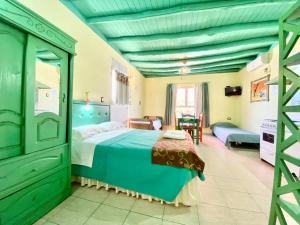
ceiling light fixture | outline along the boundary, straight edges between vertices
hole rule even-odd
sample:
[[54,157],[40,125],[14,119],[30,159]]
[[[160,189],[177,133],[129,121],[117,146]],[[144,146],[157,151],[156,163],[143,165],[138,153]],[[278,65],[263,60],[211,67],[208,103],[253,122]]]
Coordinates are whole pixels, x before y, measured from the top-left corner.
[[181,62],[183,63],[183,67],[181,67],[179,71],[181,75],[185,75],[189,73],[190,73],[190,68],[186,66],[187,61],[186,58]]
[[183,75],[185,75],[189,73],[190,72],[190,68],[186,67],[186,66],[180,68],[180,73]]

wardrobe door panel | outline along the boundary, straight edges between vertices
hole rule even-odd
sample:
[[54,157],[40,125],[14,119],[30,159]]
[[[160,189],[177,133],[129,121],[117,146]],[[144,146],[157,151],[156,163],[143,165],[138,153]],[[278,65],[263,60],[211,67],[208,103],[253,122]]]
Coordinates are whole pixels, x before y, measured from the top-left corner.
[[26,133],[25,152],[28,153],[52,147],[66,143],[66,122],[67,98],[68,66],[68,54],[60,49],[55,47],[50,44],[32,36],[29,36],[26,57],[26,72],[27,76],[26,95],[27,100],[26,109]]
[[5,24],[0,21],[0,94],[0,160],[22,154],[23,144],[22,138],[23,128],[23,76],[23,71],[24,49],[26,39],[25,34]]

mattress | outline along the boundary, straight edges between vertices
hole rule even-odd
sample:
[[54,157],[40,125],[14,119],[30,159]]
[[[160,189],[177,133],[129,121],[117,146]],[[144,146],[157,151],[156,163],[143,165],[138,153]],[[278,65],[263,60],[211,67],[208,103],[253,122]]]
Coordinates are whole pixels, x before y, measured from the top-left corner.
[[244,143],[259,144],[260,142],[260,138],[259,134],[239,128],[233,125],[221,124],[214,124],[212,128],[213,134],[219,139],[227,146],[229,147],[231,142],[232,143]]

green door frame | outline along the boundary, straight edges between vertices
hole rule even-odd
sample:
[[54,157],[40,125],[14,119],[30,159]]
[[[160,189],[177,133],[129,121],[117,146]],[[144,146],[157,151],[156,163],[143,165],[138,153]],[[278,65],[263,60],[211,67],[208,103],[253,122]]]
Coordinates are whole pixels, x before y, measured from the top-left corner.
[[[281,18],[279,26],[279,82],[278,115],[276,161],[275,166],[272,202],[269,221],[269,225],[275,225],[277,220],[280,225],[288,225],[286,218],[288,215],[300,224],[300,181],[293,176],[292,172],[287,165],[287,162],[300,167],[300,159],[287,154],[287,150],[293,145],[300,141],[300,131],[297,125],[289,118],[288,113],[300,112],[300,105],[292,106],[288,106],[289,101],[297,92],[300,88],[300,76],[298,75],[288,68],[290,66],[300,64],[300,52],[290,56],[290,54],[299,39],[300,33],[300,25],[299,21],[300,15],[300,0],[287,12],[287,14]],[[286,200],[282,196],[288,194],[293,195],[296,203]],[[292,133],[288,138],[285,134],[286,128]],[[292,81],[292,84],[288,90],[287,86],[287,80]],[[292,36],[288,37],[290,33]]]

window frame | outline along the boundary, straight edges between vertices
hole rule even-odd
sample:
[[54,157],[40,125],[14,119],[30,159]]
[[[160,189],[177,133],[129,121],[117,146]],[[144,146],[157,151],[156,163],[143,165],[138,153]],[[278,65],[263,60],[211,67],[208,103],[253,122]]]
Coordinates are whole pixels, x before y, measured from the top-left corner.
[[[186,108],[193,109],[194,112],[196,110],[196,106],[195,95],[196,88],[194,84],[190,84],[192,85],[179,85],[176,87],[175,102],[175,112],[179,111],[176,109],[181,108]],[[179,89],[185,89],[185,104],[183,105],[177,105],[178,88]],[[194,90],[194,102],[193,100],[194,104],[193,105],[189,105],[188,103],[189,93],[188,95],[188,90],[190,89],[193,88]]]
[[[193,85],[194,86],[178,87],[176,89],[176,100],[175,104],[176,102],[175,106],[178,107],[186,107],[191,108],[195,107],[195,86]],[[185,89],[185,104],[183,105],[177,105],[178,88],[179,89]],[[188,102],[188,96],[189,98],[188,90],[190,89],[194,89],[194,103],[193,105],[189,105]]]

